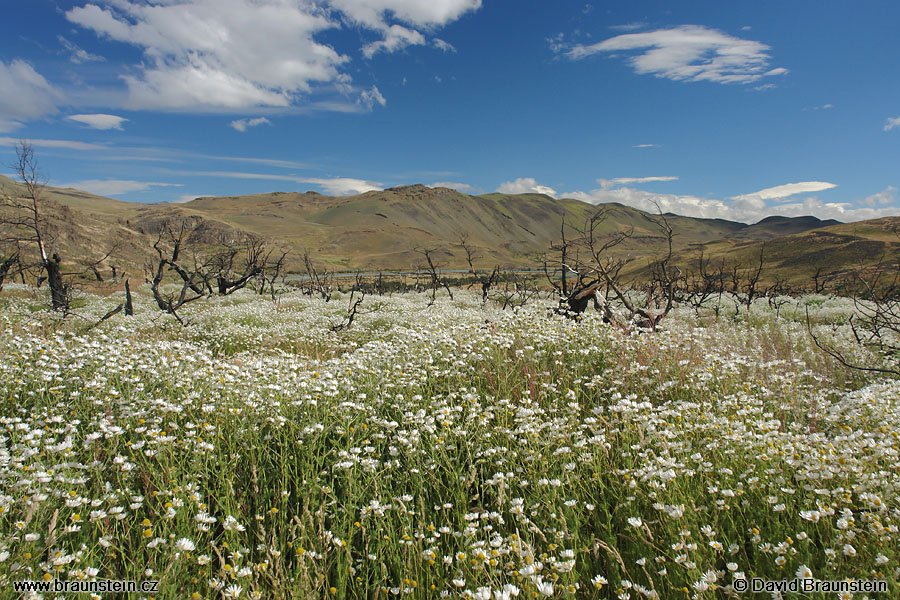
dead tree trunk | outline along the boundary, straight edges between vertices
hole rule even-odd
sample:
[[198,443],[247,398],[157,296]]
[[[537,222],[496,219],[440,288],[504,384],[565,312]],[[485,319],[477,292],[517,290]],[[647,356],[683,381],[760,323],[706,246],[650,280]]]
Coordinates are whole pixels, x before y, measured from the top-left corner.
[[60,267],[61,260],[58,253],[54,253],[51,258],[44,258],[44,268],[47,275],[47,279],[51,294],[51,302],[53,310],[67,311],[69,306],[68,291],[67,286],[64,284]]
[[130,288],[130,284],[127,278],[125,282],[125,287],[126,299],[124,304],[125,316],[133,316],[134,313],[133,308],[132,296]]
[[11,274],[12,267],[17,264],[19,256],[17,252],[5,258],[0,265],[0,290],[2,290],[5,279]]

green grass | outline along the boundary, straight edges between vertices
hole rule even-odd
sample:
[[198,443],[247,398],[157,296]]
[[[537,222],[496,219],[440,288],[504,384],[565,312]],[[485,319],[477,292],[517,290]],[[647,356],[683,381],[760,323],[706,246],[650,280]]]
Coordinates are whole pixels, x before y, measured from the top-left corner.
[[[344,333],[328,330],[343,307],[289,292],[274,303],[248,293],[196,303],[186,310],[187,329],[159,313],[139,290],[136,318],[117,317],[83,335],[72,321],[56,327],[49,313],[26,316],[1,308],[11,333],[0,341],[0,394],[5,458],[0,463],[0,554],[0,579],[95,576],[118,579],[161,579],[161,598],[219,598],[232,596],[274,598],[440,598],[519,590],[519,597],[592,598],[729,598],[736,575],[790,580],[802,564],[822,579],[883,579],[894,596],[899,592],[896,530],[899,520],[897,461],[900,388],[895,381],[848,372],[814,348],[796,312],[776,317],[763,301],[738,320],[678,310],[658,334],[623,336],[590,314],[577,323],[552,315],[544,303],[505,313],[462,290],[452,302],[442,295],[430,309],[423,294],[380,298]],[[820,322],[849,311],[850,303],[829,298],[814,308]],[[102,314],[111,300],[87,296],[85,310]]]

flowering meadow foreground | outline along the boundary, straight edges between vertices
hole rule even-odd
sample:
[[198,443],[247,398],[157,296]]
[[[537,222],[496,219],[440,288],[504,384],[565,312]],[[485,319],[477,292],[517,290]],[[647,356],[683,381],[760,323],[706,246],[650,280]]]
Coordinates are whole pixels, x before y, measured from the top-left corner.
[[855,344],[849,329],[832,329],[853,310],[850,300],[813,295],[774,310],[763,300],[736,315],[727,306],[719,316],[678,308],[658,332],[625,336],[590,313],[577,322],[551,313],[549,299],[515,311],[481,306],[480,295],[460,292],[429,307],[425,295],[367,296],[351,328],[332,332],[347,311],[347,296],[326,302],[291,291],[275,302],[248,291],[192,304],[182,311],[187,327],[158,311],[144,289],[135,296],[135,317],[116,316],[92,329],[88,327],[123,299],[88,296],[64,323],[46,309],[47,299],[26,287],[8,286],[0,296],[0,597],[15,597],[11,581],[42,578],[160,580],[159,598],[631,598],[769,598],[769,594],[735,593],[733,583],[744,577],[884,580],[890,591],[869,598],[900,598],[900,468],[900,382],[846,369],[815,347],[806,329],[807,306],[816,332],[859,362],[875,360]]

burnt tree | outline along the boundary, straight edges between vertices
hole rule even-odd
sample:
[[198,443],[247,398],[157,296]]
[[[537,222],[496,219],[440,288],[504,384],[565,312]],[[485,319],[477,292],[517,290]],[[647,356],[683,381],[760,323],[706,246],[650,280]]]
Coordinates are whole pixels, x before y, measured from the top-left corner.
[[[175,317],[182,325],[186,325],[185,321],[176,313],[180,308],[205,296],[203,285],[203,277],[198,271],[186,269],[179,264],[181,257],[182,247],[189,229],[183,222],[177,231],[167,222],[162,228],[153,247],[158,256],[153,272],[153,278],[151,282],[151,291],[159,309]],[[176,272],[182,282],[181,290],[177,293],[167,292],[162,289],[163,278],[170,271]]]
[[494,267],[490,274],[483,273],[479,273],[474,265],[475,261],[481,258],[477,253],[476,249],[469,242],[467,234],[462,234],[459,239],[457,245],[461,247],[465,254],[468,267],[474,279],[474,283],[468,287],[471,287],[477,283],[480,286],[482,294],[482,305],[487,302],[491,290],[497,282],[500,274],[500,265]]
[[808,308],[806,313],[807,329],[817,347],[846,367],[856,370],[896,375],[900,376],[900,258],[889,264],[883,258],[871,274],[866,275],[858,274],[854,278],[855,290],[853,294],[855,313],[848,318],[847,322],[857,344],[869,350],[886,361],[885,366],[864,365],[856,362],[834,346],[813,333]]
[[[42,197],[47,181],[39,170],[32,145],[24,141],[20,141],[15,146],[16,160],[11,166],[22,185],[22,193],[7,194],[3,199],[2,213],[0,211],[0,227],[2,227],[2,242],[16,248],[14,254],[23,272],[31,266],[25,262],[18,248],[32,244],[36,251],[37,260],[35,265],[39,281],[47,281],[53,310],[67,312],[69,307],[69,287],[64,283],[61,267],[62,260],[58,252],[53,251],[50,247],[52,241],[47,232],[47,224],[43,211],[45,202]],[[12,270],[14,264],[6,264],[6,274]]]
[[442,287],[446,290],[451,300],[454,298],[448,282],[442,277],[439,268],[433,260],[434,248],[424,248],[416,249],[416,252],[422,255],[426,261],[425,265],[429,279],[429,287],[431,291],[431,298],[428,305],[430,307],[435,303],[437,291]]
[[[636,327],[655,331],[658,325],[669,313],[684,290],[684,274],[674,263],[674,229],[664,214],[643,216],[664,240],[664,254],[648,266],[648,283],[644,291],[644,301],[639,303],[622,279],[622,270],[629,260],[615,255],[614,249],[633,237],[633,228],[602,233],[611,209],[603,206],[590,216],[582,229],[576,231],[575,239],[566,239],[564,223],[562,244],[553,248],[560,256],[558,267],[561,274],[559,284],[551,277],[548,262],[544,261],[544,273],[560,296],[559,312],[568,316],[576,316],[584,312],[590,304],[603,315],[603,320],[626,332]],[[569,274],[574,275],[574,282],[569,282]]]

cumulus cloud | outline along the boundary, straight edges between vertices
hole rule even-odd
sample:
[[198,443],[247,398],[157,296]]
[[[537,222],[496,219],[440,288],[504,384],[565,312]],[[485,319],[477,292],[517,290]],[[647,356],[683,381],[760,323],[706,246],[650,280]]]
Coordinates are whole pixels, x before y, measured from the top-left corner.
[[889,131],[896,127],[900,127],[900,116],[894,118],[888,118],[884,126],[884,131]]
[[137,181],[133,180],[86,180],[64,184],[60,187],[74,188],[103,196],[113,196],[150,189],[152,187],[180,187],[181,184]]
[[330,4],[340,10],[354,21],[374,29],[380,27],[384,22],[385,13],[390,13],[398,20],[414,26],[431,28],[445,25],[458,19],[466,13],[481,8],[481,0],[330,0]]
[[[426,38],[419,29],[432,30],[446,25],[458,19],[468,12],[478,10],[481,6],[481,0],[330,0],[331,5],[342,12],[353,23],[381,34],[381,39],[367,44],[361,49],[365,58],[371,58],[380,51],[390,53],[402,50],[410,46],[426,44]],[[456,51],[453,46],[441,39],[433,38],[432,44],[443,51]],[[388,15],[408,26],[387,22]]]
[[893,186],[888,186],[886,189],[866,197],[861,203],[862,204],[871,208],[895,203],[897,199],[897,188]]
[[695,25],[685,25],[678,27],[647,32],[623,34],[592,45],[577,44],[565,53],[570,59],[577,60],[599,53],[621,53],[637,51],[628,61],[636,72],[679,81],[708,81],[720,83],[752,83],[766,77],[787,74],[787,69],[780,67],[770,68],[769,46],[760,42],[734,37],[717,30]]
[[384,37],[382,40],[372,42],[364,46],[362,51],[365,58],[371,58],[377,53],[382,51],[390,53],[398,51],[412,45],[421,45],[425,44],[425,37],[419,32],[396,24],[385,28],[383,33]]
[[21,121],[33,119],[57,112],[57,104],[63,100],[63,94],[53,86],[28,63],[22,60],[15,59],[8,63],[0,59],[0,131],[10,131],[19,126]]
[[815,181],[805,181],[807,182],[790,183],[764,189],[750,194],[746,194],[733,197],[734,200],[747,200],[751,199],[768,200],[780,200],[797,194],[814,192],[827,190],[837,187],[834,183]]
[[539,185],[534,178],[527,178],[520,178],[510,181],[504,182],[498,187],[497,192],[507,194],[518,194],[533,193],[544,194],[555,198],[557,193],[553,188],[547,186]]
[[240,132],[245,132],[248,128],[258,126],[264,124],[271,124],[270,120],[264,117],[257,117],[259,118],[245,119],[241,119],[230,122],[229,126]]
[[577,191],[565,194],[564,197],[569,197],[593,204],[615,202],[640,209],[649,212],[655,213],[660,210],[686,216],[709,218],[730,218],[734,213],[725,203],[719,200],[704,199],[695,196],[655,193],[628,187],[621,187],[616,189],[602,188],[593,190],[589,192]]
[[91,30],[101,37],[137,46],[143,50],[144,61],[122,77],[128,89],[127,107],[137,109],[228,111],[258,106],[283,107],[294,105],[318,87],[330,84],[343,93],[350,77],[338,80],[349,57],[315,38],[324,31],[341,27],[344,21],[377,33],[380,39],[366,44],[361,51],[367,56],[427,43],[419,28],[431,30],[458,19],[463,13],[480,8],[481,0],[331,0],[315,3],[304,0],[170,0],[149,2],[142,0],[100,0],[70,9],[65,15],[70,22]]
[[347,59],[329,47],[316,42],[312,35],[336,25],[324,15],[312,12],[309,7],[298,3],[242,0],[192,0],[149,4],[135,0],[116,0],[103,6],[92,4],[73,8],[65,14],[69,20],[102,36],[141,47],[145,55],[145,65],[141,74],[124,76],[129,92],[128,105],[133,108],[166,109],[197,107],[237,108],[260,105],[287,106],[296,93],[308,90],[311,82],[332,80],[337,74],[336,67]]
[[365,180],[349,178],[332,178],[328,179],[316,178],[306,178],[302,182],[319,185],[326,193],[339,196],[365,193],[365,192],[382,190],[383,186],[379,183]]
[[66,119],[78,122],[86,125],[92,128],[102,130],[122,130],[122,123],[129,120],[125,118],[108,114],[77,114],[66,117]]

